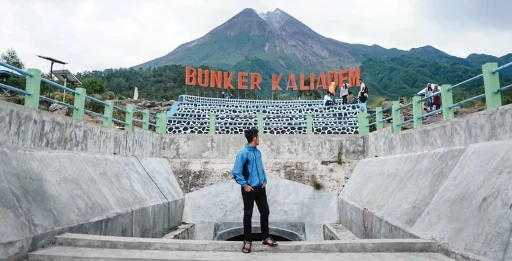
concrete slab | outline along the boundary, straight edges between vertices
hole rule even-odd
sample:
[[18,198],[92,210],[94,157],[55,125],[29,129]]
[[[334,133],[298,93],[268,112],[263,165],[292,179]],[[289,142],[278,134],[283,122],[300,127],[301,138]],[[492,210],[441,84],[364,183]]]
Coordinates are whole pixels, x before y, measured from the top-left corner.
[[350,231],[342,225],[340,224],[324,224],[323,226],[324,234],[324,238],[327,240],[357,240],[358,238]]
[[512,220],[511,216],[512,180],[512,139],[474,144],[465,147],[440,150],[396,156],[373,158],[360,161],[354,173],[339,197],[340,222],[360,237],[387,238],[411,236],[436,239],[441,243],[440,250],[453,256],[460,256],[460,260],[471,260],[485,258],[495,260],[512,260]]
[[[153,172],[153,179],[144,169],[140,162],[134,157],[51,150],[39,150],[7,148],[0,148],[0,221],[0,260],[18,260],[30,251],[51,243],[55,235],[64,232],[73,232],[122,236],[161,237],[168,228],[180,224],[183,211],[184,198],[178,186],[171,186],[167,180],[171,177],[158,177],[162,175],[171,176],[172,172]],[[160,166],[161,160],[148,158],[144,166]],[[161,191],[169,191],[166,196]],[[157,186],[154,180],[160,181]],[[178,191],[170,193],[173,189]]]
[[[132,238],[88,235],[76,234],[64,234],[56,237],[56,244],[63,246],[98,248],[132,249],[149,250],[184,251],[207,251],[230,252],[236,252],[240,250],[241,242],[224,241],[190,240],[156,239],[146,238]],[[318,242],[310,242],[306,241],[294,242],[279,242],[279,246],[275,248],[271,248],[264,246],[259,242],[254,242],[253,249],[260,251],[265,251],[295,253],[309,252],[314,253],[347,252],[437,252],[438,242],[431,240],[399,239],[395,240],[381,239],[375,239],[371,240],[334,240]]]
[[260,252],[255,250],[250,254],[246,254],[239,252],[234,253],[222,252],[173,251],[109,249],[98,249],[67,247],[52,247],[47,249],[42,249],[32,253],[29,255],[30,261],[90,261],[94,260],[111,261],[120,261],[124,260],[141,261],[167,260],[174,261],[237,261],[249,259],[252,260],[261,260],[280,261],[284,260],[305,261],[330,261],[334,260],[341,261],[445,261],[454,260],[440,254],[432,253],[276,253]]

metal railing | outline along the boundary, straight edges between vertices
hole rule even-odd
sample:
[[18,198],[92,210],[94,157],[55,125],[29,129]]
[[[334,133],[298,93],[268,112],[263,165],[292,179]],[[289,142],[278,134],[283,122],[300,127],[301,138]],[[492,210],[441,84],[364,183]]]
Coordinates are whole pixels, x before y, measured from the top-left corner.
[[[20,89],[0,83],[0,88],[18,93],[25,96],[24,103],[25,106],[33,109],[38,109],[40,101],[43,101],[64,106],[72,110],[73,119],[84,120],[84,115],[86,114],[102,118],[104,127],[112,127],[114,122],[123,125],[125,130],[129,132],[133,131],[133,122],[142,123],[142,128],[148,130],[150,126],[155,128],[157,132],[162,134],[167,132],[166,112],[159,113],[158,115],[151,115],[147,109],[143,110],[137,109],[131,104],[127,105],[126,109],[114,106],[114,101],[103,101],[87,95],[86,89],[82,88],[71,89],[58,83],[45,79],[41,78],[41,71],[37,69],[29,69],[26,71],[3,62],[0,62],[0,67],[5,67],[20,74],[26,78],[26,90]],[[41,82],[73,94],[74,96],[74,103],[73,105],[40,95],[41,87]],[[104,106],[104,114],[102,114],[86,109],[86,100],[97,103]],[[113,108],[125,113],[126,121],[113,118]],[[133,112],[139,112],[143,115],[142,120],[133,118]],[[150,118],[156,118],[156,124],[150,122]]]
[[[512,67],[512,62],[498,67],[497,63],[487,63],[482,66],[482,74],[473,77],[456,84],[452,86],[447,84],[441,86],[441,90],[428,97],[422,98],[418,96],[413,97],[412,103],[402,106],[396,101],[392,101],[391,116],[383,119],[382,113],[390,109],[388,108],[383,110],[381,107],[376,108],[375,114],[369,115],[365,113],[358,116],[359,134],[365,135],[370,132],[370,127],[375,126],[378,131],[383,128],[383,122],[392,120],[392,129],[394,133],[400,132],[403,126],[409,124],[413,123],[413,128],[417,128],[421,127],[424,119],[431,116],[442,113],[444,120],[452,120],[455,116],[454,109],[478,100],[485,99],[487,109],[492,109],[502,106],[502,99],[501,94],[506,91],[512,89],[512,84],[504,87],[500,87],[499,72]],[[475,81],[483,78],[485,93],[463,100],[459,102],[453,103],[453,89],[458,88],[464,85]],[[423,113],[422,103],[437,96],[441,99],[441,108],[437,108],[433,111]],[[402,118],[403,108],[412,107],[412,118],[402,122]],[[375,122],[369,124],[369,120],[375,118]]]

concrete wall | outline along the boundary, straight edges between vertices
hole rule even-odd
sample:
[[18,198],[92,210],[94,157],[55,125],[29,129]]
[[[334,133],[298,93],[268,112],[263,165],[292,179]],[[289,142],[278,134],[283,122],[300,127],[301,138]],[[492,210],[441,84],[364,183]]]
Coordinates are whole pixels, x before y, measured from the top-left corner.
[[[364,145],[363,140],[360,136],[290,135],[262,135],[259,148],[262,152],[265,169],[269,177],[284,178],[310,186],[315,179],[323,184],[326,190],[336,194],[340,191],[349,177],[357,161],[364,156]],[[172,168],[177,177],[184,192],[188,193],[219,182],[232,179],[231,172],[236,154],[244,145],[247,141],[243,135],[168,135],[163,138],[163,156],[171,158]]]
[[493,260],[512,260],[512,139],[492,142],[473,144],[466,147],[456,147],[406,155],[372,158],[360,161],[350,179],[339,197],[339,216],[341,223],[361,238],[384,238],[417,237],[437,240],[443,243],[441,250],[461,260],[471,260],[473,255],[480,256]]
[[[283,179],[270,178],[268,183],[267,194],[270,211],[269,222],[306,222],[305,226],[306,230],[306,237],[307,241],[323,240],[323,224],[328,223],[334,223],[337,221],[336,202],[336,196],[326,191],[316,191],[311,187],[295,182]],[[234,180],[223,182],[186,194],[185,198],[186,202],[183,217],[184,222],[196,224],[196,239],[206,239],[211,240],[215,233],[213,229],[215,223],[224,222],[241,222],[243,219],[243,204],[241,192],[241,188]],[[259,212],[255,206],[253,214],[253,223],[259,222]]]
[[63,232],[71,232],[120,236],[151,237],[161,237],[168,229],[181,223],[184,201],[184,197],[166,159],[128,157],[124,156],[52,150],[40,150],[9,148],[0,148],[0,260],[19,260],[25,257],[28,252],[52,242],[53,236]]
[[391,132],[391,128],[387,128],[379,131],[370,133],[366,138],[366,157],[398,155],[434,150],[440,148],[449,148],[457,146],[465,146],[476,143],[501,140],[512,139],[512,105],[507,105],[496,109],[486,110],[468,115],[462,118],[456,118],[452,120],[424,126],[419,129],[403,131],[395,134]]
[[[287,179],[293,181],[301,183],[305,185],[312,186],[314,179],[323,185],[325,190],[335,194],[339,193],[350,176],[356,164],[355,161],[344,161],[341,165],[337,163],[322,163],[321,161],[305,160],[268,160],[264,158],[264,165],[267,176],[277,178]],[[172,168],[184,193],[188,193],[214,184],[218,182],[232,180],[232,176],[231,172],[234,164],[234,156],[233,159],[188,159],[170,160]]]
[[[261,136],[259,148],[262,152],[265,159],[288,160],[337,160],[339,154],[343,159],[354,160],[362,159],[364,156],[364,142],[362,138],[356,135],[273,135],[267,134]],[[243,134],[239,135],[165,135],[162,141],[162,148],[163,152],[162,156],[174,159],[234,159],[237,153],[247,142]]]
[[134,128],[134,133],[127,133],[126,131],[113,128],[105,128],[99,124],[76,120],[70,117],[53,114],[45,111],[30,109],[23,106],[2,101],[0,101],[0,147],[18,147],[40,149],[69,150],[73,151],[97,153],[125,155],[132,155],[152,157],[161,157],[161,135],[149,131],[145,131],[139,128]]
[[[161,135],[134,127],[134,132],[130,133],[112,128],[105,128],[98,124],[75,120],[69,117],[54,114],[39,110],[29,109],[23,106],[6,102],[0,101],[0,147],[22,147],[27,148],[65,150],[98,153],[155,157],[164,157],[174,159],[233,159],[237,151],[242,148],[246,141],[243,135]],[[292,160],[336,160],[340,154],[343,159],[356,160],[364,158],[364,146],[363,139],[355,135],[262,135],[260,150],[267,159]]]
[[[244,145],[246,141],[243,135],[162,135],[136,128],[130,133],[112,128],[105,128],[98,124],[75,120],[69,117],[61,116],[38,110],[34,110],[18,105],[0,101],[0,147],[18,147],[40,149],[65,150],[113,155],[119,155],[155,157],[163,157],[171,159],[172,168],[177,176],[183,191],[187,193],[221,181],[229,180],[235,155]],[[364,157],[364,141],[360,136],[352,135],[262,135],[260,149],[263,154],[268,176],[288,179],[309,185],[315,180],[321,182],[329,192],[336,193],[343,187],[358,160]],[[335,162],[342,162],[341,166]]]

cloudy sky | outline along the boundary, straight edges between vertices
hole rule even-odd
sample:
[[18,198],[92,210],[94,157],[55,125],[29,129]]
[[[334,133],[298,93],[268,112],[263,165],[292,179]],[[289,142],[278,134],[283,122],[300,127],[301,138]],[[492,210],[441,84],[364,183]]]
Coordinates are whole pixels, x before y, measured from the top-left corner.
[[301,21],[320,34],[343,42],[381,45],[387,48],[408,49],[427,45],[431,45],[453,55],[464,57],[472,53],[483,53],[501,56],[512,52],[512,0],[355,0],[218,0],[214,2],[203,0],[6,0],[0,0],[1,19],[0,26],[0,53],[13,47],[28,67],[40,68],[44,71],[49,70],[49,63],[36,57],[36,53],[53,57],[70,63],[65,67],[74,71],[95,70],[133,66],[164,55],[183,43],[198,38],[247,7],[252,8],[259,12],[272,11],[279,8]]

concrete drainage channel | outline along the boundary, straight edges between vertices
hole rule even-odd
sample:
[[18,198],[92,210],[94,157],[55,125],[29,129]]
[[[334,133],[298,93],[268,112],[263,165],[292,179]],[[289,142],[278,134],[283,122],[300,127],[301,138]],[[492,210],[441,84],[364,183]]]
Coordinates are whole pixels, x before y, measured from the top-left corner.
[[[160,239],[103,236],[68,233],[55,237],[55,246],[29,253],[29,260],[33,261],[66,260],[107,260],[111,261],[130,260],[150,261],[157,260],[193,260],[202,261],[239,260],[248,258],[246,254],[241,253],[241,242],[236,239],[242,232],[241,223],[235,222],[214,223],[212,240],[193,240],[196,228],[194,224],[183,224]],[[270,233],[290,241],[280,241],[279,246],[271,248],[254,241],[252,251],[259,258],[267,260],[290,260],[299,261],[314,260],[318,261],[329,260],[350,260],[385,261],[389,260],[426,261],[438,261],[453,260],[437,252],[439,243],[432,240],[410,239],[359,239],[341,225],[337,224],[327,224],[323,225],[324,241],[304,241],[307,237],[304,223],[298,222],[291,223],[270,223]],[[255,234],[259,233],[259,228],[256,224],[253,230]]]

